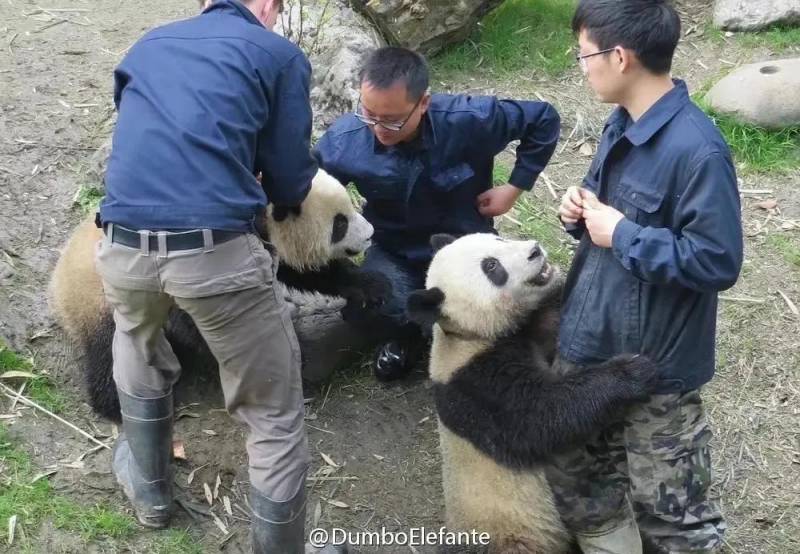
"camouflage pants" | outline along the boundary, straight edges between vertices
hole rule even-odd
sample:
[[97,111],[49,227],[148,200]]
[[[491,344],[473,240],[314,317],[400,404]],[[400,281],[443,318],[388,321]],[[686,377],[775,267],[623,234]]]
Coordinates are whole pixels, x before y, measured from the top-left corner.
[[653,395],[649,402],[632,407],[622,420],[605,429],[582,447],[557,456],[547,473],[558,507],[567,526],[575,533],[594,534],[615,528],[629,517],[631,504],[641,533],[665,552],[711,552],[720,546],[726,526],[717,504],[708,497],[711,480],[710,454],[708,444],[712,434],[705,417],[699,390],[679,394]]

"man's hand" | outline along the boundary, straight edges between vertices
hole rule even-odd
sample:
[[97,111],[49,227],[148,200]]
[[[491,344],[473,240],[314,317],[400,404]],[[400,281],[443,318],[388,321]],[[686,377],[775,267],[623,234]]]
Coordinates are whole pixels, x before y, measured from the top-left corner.
[[578,187],[573,186],[568,188],[563,197],[559,209],[559,213],[561,221],[566,224],[576,224],[579,219],[583,217],[583,201]]
[[477,197],[477,205],[479,213],[486,217],[495,217],[504,214],[510,210],[513,206],[518,197],[522,194],[523,190],[511,184],[507,184],[497,187],[495,187],[484,192]]
[[625,217],[622,213],[612,207],[599,202],[594,194],[585,190],[580,190],[583,207],[582,212],[587,230],[593,243],[599,247],[608,248],[612,247],[612,238],[616,225]]

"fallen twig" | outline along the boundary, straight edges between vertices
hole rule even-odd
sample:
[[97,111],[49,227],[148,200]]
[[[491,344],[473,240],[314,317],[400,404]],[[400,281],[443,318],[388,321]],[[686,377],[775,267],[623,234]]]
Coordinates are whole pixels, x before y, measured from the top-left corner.
[[760,298],[742,297],[726,296],[720,295],[718,299],[723,300],[736,302],[755,303],[765,303],[767,299]]
[[[18,399],[22,403],[37,409],[71,428],[92,441],[105,448],[110,449],[112,448],[110,446],[98,440],[94,437],[76,426],[24,396],[20,395]],[[0,386],[3,390],[3,394],[13,401],[17,392],[1,383]],[[12,394],[8,394],[10,390]]]
[[800,312],[797,307],[789,298],[783,291],[779,290],[777,291],[786,303],[791,312],[796,316],[800,317]]

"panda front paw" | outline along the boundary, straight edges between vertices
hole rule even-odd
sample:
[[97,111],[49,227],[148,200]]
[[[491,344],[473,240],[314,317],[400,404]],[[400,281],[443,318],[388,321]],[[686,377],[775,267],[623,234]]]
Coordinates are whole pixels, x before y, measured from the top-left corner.
[[356,324],[360,323],[364,324],[376,319],[381,315],[381,308],[388,300],[392,292],[392,287],[390,281],[380,273],[370,271],[360,272],[352,285],[341,291],[341,295],[346,299],[346,305],[340,312],[345,321]]
[[631,400],[644,400],[648,398],[656,388],[659,378],[658,369],[655,363],[647,357],[642,355],[626,355],[618,356],[612,359],[610,363],[614,364],[619,372],[623,373],[622,378],[626,384],[630,387]]
[[386,303],[392,293],[392,283],[381,273],[373,271],[363,271],[359,271],[358,286],[363,296],[365,307],[370,308],[374,308],[379,307]]

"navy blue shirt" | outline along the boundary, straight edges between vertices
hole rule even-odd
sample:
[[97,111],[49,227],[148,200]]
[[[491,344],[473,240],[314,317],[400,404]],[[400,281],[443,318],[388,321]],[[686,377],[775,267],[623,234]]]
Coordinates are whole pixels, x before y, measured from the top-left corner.
[[660,393],[687,391],[701,386],[713,377],[718,292],[735,285],[744,258],[738,183],[728,147],[710,119],[690,101],[685,84],[677,80],[674,87],[634,123],[623,108],[618,108],[607,121],[598,152],[582,185],[625,215],[615,228],[610,249],[594,246],[583,226],[572,234],[581,240],[566,281],[558,347],[565,359],[584,364],[601,362],[621,353],[642,353],[652,358],[660,367]]
[[[105,179],[107,195],[101,207],[101,219],[135,229],[187,229],[203,227],[235,231],[250,231],[255,214],[269,202],[297,206],[306,196],[317,165],[310,154],[311,112],[309,101],[310,64],[304,54],[291,42],[264,28],[249,10],[234,0],[219,0],[199,16],[162,26],[146,34],[136,43],[115,70],[115,103],[119,112]],[[257,172],[262,172],[262,186],[256,179]]]
[[350,113],[339,118],[317,143],[315,151],[321,166],[344,183],[353,182],[367,202],[363,213],[375,229],[374,241],[384,249],[411,262],[424,263],[430,261],[432,255],[429,241],[432,234],[445,232],[457,235],[493,231],[492,220],[481,215],[477,208],[477,196],[491,187],[494,156],[503,150],[512,140],[519,140],[516,164],[508,182],[528,191],[551,157],[560,133],[559,115],[549,103],[501,100],[493,97],[459,96],[434,94],[424,119],[417,141],[392,147],[383,147],[375,138],[370,128]]

